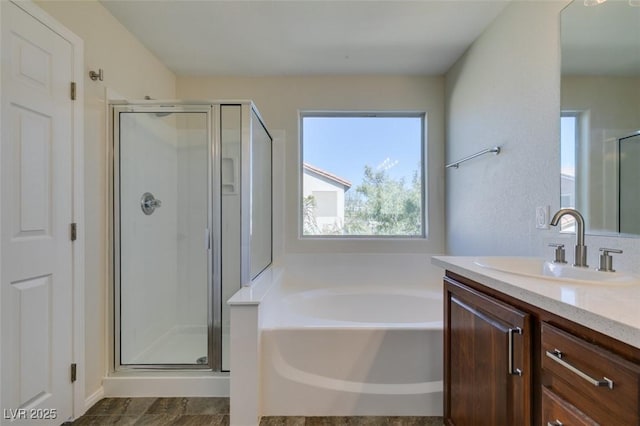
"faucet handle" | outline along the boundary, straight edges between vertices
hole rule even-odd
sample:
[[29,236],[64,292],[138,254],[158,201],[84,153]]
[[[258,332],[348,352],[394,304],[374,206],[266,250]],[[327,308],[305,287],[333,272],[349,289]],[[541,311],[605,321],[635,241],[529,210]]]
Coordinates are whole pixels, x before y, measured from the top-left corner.
[[566,264],[564,244],[560,243],[551,243],[547,245],[550,247],[554,247],[556,248],[555,253],[555,258],[553,262],[553,263],[557,263]]
[[620,254],[624,251],[617,249],[601,248],[599,249],[602,253],[600,256],[600,265],[597,269],[598,271],[609,272],[615,272],[612,266],[612,256],[608,253],[613,253]]

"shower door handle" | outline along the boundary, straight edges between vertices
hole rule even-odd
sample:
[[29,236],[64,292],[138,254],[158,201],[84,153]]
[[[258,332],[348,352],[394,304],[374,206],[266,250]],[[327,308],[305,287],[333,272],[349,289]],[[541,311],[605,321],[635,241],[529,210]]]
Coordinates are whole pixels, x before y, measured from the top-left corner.
[[205,241],[204,239],[205,244],[205,248],[206,250],[210,250],[211,248],[211,238],[210,231],[207,227],[205,230]]

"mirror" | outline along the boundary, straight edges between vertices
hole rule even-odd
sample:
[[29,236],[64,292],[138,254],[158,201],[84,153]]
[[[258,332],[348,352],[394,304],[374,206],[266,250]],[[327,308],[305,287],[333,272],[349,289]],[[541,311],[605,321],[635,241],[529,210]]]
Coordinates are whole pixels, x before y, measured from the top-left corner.
[[[640,0],[609,0],[593,6],[585,6],[597,0],[575,0],[561,12],[561,38],[562,60],[561,93],[561,207],[574,207],[584,215],[588,233],[595,234],[640,236],[640,50]],[[561,230],[572,231],[572,224],[567,222]]]

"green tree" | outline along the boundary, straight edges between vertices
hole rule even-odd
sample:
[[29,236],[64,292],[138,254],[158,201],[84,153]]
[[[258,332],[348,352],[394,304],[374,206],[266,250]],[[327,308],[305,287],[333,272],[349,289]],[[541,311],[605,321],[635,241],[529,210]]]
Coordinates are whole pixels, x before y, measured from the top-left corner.
[[316,205],[315,199],[313,195],[310,195],[303,198],[303,234],[308,235],[317,235],[321,233],[317,225],[315,216],[314,212]]
[[408,186],[404,179],[394,179],[390,177],[386,170],[377,170],[367,165],[364,169],[363,182],[351,193],[347,192],[345,199],[345,219],[344,234],[351,235],[420,235],[422,231],[422,196],[421,198],[422,188],[419,172],[415,171]]

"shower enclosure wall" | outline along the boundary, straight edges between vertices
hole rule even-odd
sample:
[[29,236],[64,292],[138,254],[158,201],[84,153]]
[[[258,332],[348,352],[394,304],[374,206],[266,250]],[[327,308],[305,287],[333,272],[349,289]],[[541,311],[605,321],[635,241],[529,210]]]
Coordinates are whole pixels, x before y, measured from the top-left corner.
[[229,312],[225,302],[243,285],[247,284],[271,263],[272,250],[271,201],[271,139],[254,105],[248,101],[224,103],[211,102],[186,104],[175,102],[142,101],[112,105],[113,131],[113,292],[114,370],[173,369],[228,371]]

